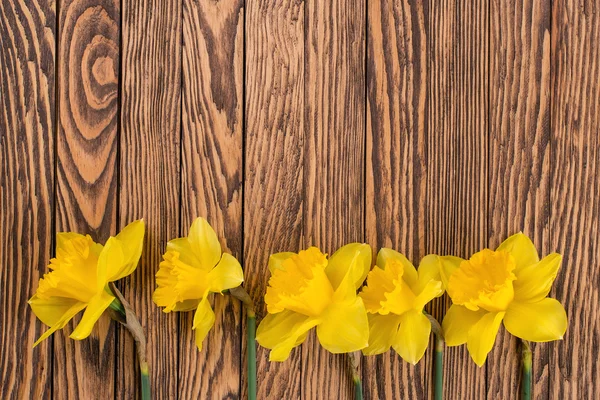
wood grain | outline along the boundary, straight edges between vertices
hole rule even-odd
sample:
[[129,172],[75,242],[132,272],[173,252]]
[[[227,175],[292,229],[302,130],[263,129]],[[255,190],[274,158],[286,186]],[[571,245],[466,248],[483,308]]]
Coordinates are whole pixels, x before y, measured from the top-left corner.
[[[156,273],[168,240],[179,236],[180,170],[181,57],[182,9],[181,4],[152,0],[139,0],[123,3],[122,13],[122,63],[120,157],[119,226],[123,227],[135,219],[144,218],[146,225],[145,245],[141,260],[135,272],[121,283],[121,290],[132,306],[144,328],[147,341],[147,357],[150,368],[150,382],[154,398],[167,399],[176,397],[179,392],[177,355],[173,350],[178,347],[178,313],[164,314],[152,301]],[[125,329],[119,329],[117,352],[116,397],[126,399],[140,398],[139,370],[133,339]]]
[[[56,230],[90,233],[95,240],[103,243],[109,235],[115,233],[117,213],[117,140],[119,80],[119,32],[120,10],[118,0],[66,0],[59,2],[59,40],[57,57],[58,123],[57,149]],[[114,396],[115,362],[115,328],[107,316],[103,316],[96,325],[90,337],[82,341],[75,341],[67,337],[74,323],[69,323],[64,333],[54,334],[54,397],[59,398],[87,398],[101,392],[106,397]]]
[[[549,244],[550,122],[550,4],[546,2],[502,0],[490,2],[490,101],[489,204],[489,247],[494,249],[510,235],[522,231],[532,239],[542,257],[551,252]],[[487,398],[518,398],[520,385],[520,364],[519,341],[501,327],[493,350],[487,358]],[[539,398],[547,397],[548,377],[548,347],[555,344],[533,344],[533,393]]]
[[[182,156],[182,234],[186,234],[194,218],[201,216],[207,218],[221,239],[223,250],[231,253],[241,260],[242,244],[242,218],[243,88],[243,63],[244,19],[243,0],[232,0],[215,3],[186,0],[183,4],[183,63]],[[205,340],[203,352],[197,350],[192,329],[193,313],[181,314],[180,325],[179,368],[179,392],[183,398],[240,398],[241,339],[241,306],[228,296],[215,296],[214,307],[216,323]]]
[[593,1],[572,1],[560,0],[553,3],[552,19],[551,120],[551,151],[552,169],[550,203],[551,248],[563,254],[562,268],[550,294],[564,304],[569,318],[569,326],[563,341],[552,343],[550,352],[549,391],[552,399],[565,399],[569,398],[590,399],[597,397],[600,390],[600,367],[598,360],[600,329],[599,319],[600,311],[600,226],[600,203],[598,195],[600,188],[600,86],[598,79],[600,72],[600,48],[596,45],[600,40],[600,5]]
[[[413,1],[403,4],[390,0],[369,1],[368,17],[367,94],[366,230],[368,242],[374,246],[374,257],[380,248],[387,247],[400,251],[417,265],[425,253],[425,238],[423,227],[425,222],[426,158],[426,135],[429,121],[427,112],[429,11],[425,2]],[[365,399],[426,398],[431,352],[427,352],[419,364],[414,367],[403,361],[393,350],[382,355],[364,358],[363,370]]]
[[[340,247],[347,243],[364,241],[365,101],[365,46],[366,2],[338,0],[329,2],[309,0],[305,2],[305,96],[304,107],[305,143],[303,176],[304,188],[304,248],[315,245],[330,255]],[[302,397],[308,399],[354,398],[354,390],[346,355],[334,355],[322,348],[313,329],[302,349]]]
[[46,271],[53,248],[55,102],[55,49],[56,17],[54,0],[31,3],[1,1],[0,6],[0,241],[0,358],[0,397],[4,399],[50,399],[52,395],[52,339],[44,341],[33,350],[32,345],[47,328],[35,318],[27,302],[36,290],[38,280]]
[[[423,230],[427,236],[427,248],[429,252],[466,257],[487,246],[488,226],[488,112],[488,15],[489,3],[485,0],[480,0],[473,2],[433,1],[429,3],[430,17],[429,44],[429,122],[427,146],[427,208],[426,223]],[[445,364],[444,391],[449,398],[484,398],[486,391],[486,376],[484,368],[479,369],[470,358],[465,346],[445,349]],[[447,296],[434,301],[433,314],[439,321],[451,303]]]
[[[300,0],[289,2],[253,1],[247,3],[246,18],[245,109],[244,256],[246,286],[258,309],[259,318],[267,312],[263,300],[269,277],[267,265],[269,255],[275,252],[297,250],[305,245],[302,239],[303,215],[302,211],[303,203],[304,117],[303,111],[304,97],[304,17],[305,3]],[[272,363],[268,361],[268,350],[259,347],[257,351],[258,399],[272,398],[297,399],[301,397],[301,349],[293,349],[288,360],[282,363]],[[242,387],[247,386],[244,379]]]

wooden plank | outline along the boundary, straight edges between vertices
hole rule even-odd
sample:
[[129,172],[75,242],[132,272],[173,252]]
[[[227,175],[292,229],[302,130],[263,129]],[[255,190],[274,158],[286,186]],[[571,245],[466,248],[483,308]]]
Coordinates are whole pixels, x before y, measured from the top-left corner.
[[[194,218],[201,215],[209,220],[220,238],[223,249],[241,260],[242,242],[242,197],[243,59],[244,13],[242,0],[230,0],[217,3],[186,0],[183,4],[183,40],[182,181],[182,200],[181,233],[185,235]],[[214,307],[216,322],[205,341],[203,352],[197,350],[192,329],[193,313],[180,314],[179,391],[181,398],[204,398],[208,394],[213,398],[240,398],[241,331],[241,307],[237,301],[232,301],[229,296],[215,296]]]
[[[164,314],[152,301],[152,294],[155,288],[155,276],[168,240],[179,236],[180,168],[181,54],[182,14],[181,2],[170,3],[161,1],[138,0],[123,3],[122,16],[122,76],[119,226],[123,227],[133,220],[144,218],[146,223],[145,247],[137,270],[121,283],[121,290],[132,306],[144,327],[147,343],[147,357],[150,368],[150,382],[154,398],[175,398],[180,391],[177,385],[178,367],[176,351],[178,344],[178,314]],[[125,329],[119,329],[116,386],[116,398],[136,399],[140,394],[139,367],[132,337]]]
[[569,325],[564,341],[550,343],[550,397],[554,399],[590,399],[596,397],[600,391],[600,366],[598,362],[600,327],[598,320],[600,313],[600,252],[600,203],[598,195],[600,188],[600,103],[600,49],[597,45],[600,41],[600,9],[597,1],[586,1],[558,0],[553,3],[552,17],[551,122],[551,150],[552,170],[550,203],[552,207],[550,211],[551,248],[563,254],[562,268],[550,294],[564,304],[569,318]]
[[43,0],[35,4],[0,1],[0,230],[0,285],[3,294],[0,299],[0,397],[7,399],[50,399],[52,395],[52,339],[46,340],[32,350],[32,345],[47,328],[36,319],[27,302],[37,287],[39,278],[46,272],[53,249],[55,104],[55,47],[56,17],[54,0]]
[[[367,87],[367,182],[366,223],[367,241],[374,246],[374,253],[383,247],[390,247],[403,253],[417,266],[420,260],[426,253],[423,229],[425,222],[425,197],[427,170],[425,148],[427,127],[428,47],[429,10],[426,3],[411,1],[407,4],[401,4],[392,0],[369,1],[368,20]],[[364,359],[363,370],[365,399],[427,398],[430,351],[426,353],[420,363],[414,367],[404,361],[393,350],[385,354]]]
[[[550,4],[546,2],[504,0],[491,3],[490,16],[490,159],[489,208],[489,247],[495,248],[510,235],[522,231],[531,238],[542,256],[549,253],[549,232],[550,128]],[[488,398],[518,398],[520,382],[519,341],[502,327],[499,332],[495,346],[488,358],[487,365]],[[548,394],[548,347],[544,344],[534,344],[533,349],[534,354],[533,373],[534,394],[539,398],[546,398]]]
[[[430,252],[466,257],[487,246],[488,226],[488,55],[488,15],[489,5],[487,0],[472,1],[433,1],[429,2],[430,16],[429,45],[430,59],[429,90],[429,122],[427,148],[427,210],[426,223],[423,228],[427,236],[427,247]],[[445,363],[444,392],[451,396],[459,393],[461,398],[483,398],[486,392],[485,369],[477,367],[468,354],[466,345],[445,350]],[[439,320],[451,303],[449,299],[441,298],[434,302],[433,313]]]
[[[304,121],[305,128],[304,177],[304,248],[315,245],[330,255],[338,248],[347,243],[364,241],[365,103],[365,60],[366,2],[348,0],[325,1],[309,0],[305,2],[305,82]],[[334,355],[322,348],[313,329],[302,349],[302,397],[309,399],[353,398],[354,388],[348,373],[348,361],[346,355]]]
[[[66,0],[59,2],[59,40],[57,60],[58,70],[58,108],[56,222],[56,231],[72,231],[91,234],[96,241],[104,242],[110,234],[115,234],[117,211],[117,140],[119,80],[119,32],[120,10],[118,0],[90,0],[84,1]],[[87,398],[99,393],[108,398],[114,396],[115,356],[115,326],[107,316],[103,316],[96,325],[90,337],[82,341],[75,341],[67,337],[74,323],[68,325],[65,332],[54,335],[54,397],[59,398]]]
[[[303,152],[304,134],[303,122],[304,84],[304,2],[299,0],[292,2],[264,1],[248,1],[246,13],[245,137],[244,262],[247,289],[257,306],[259,318],[265,315],[266,309],[263,299],[269,277],[267,265],[269,254],[281,251],[295,251],[302,247]],[[298,399],[301,395],[301,349],[293,349],[288,360],[282,363],[268,362],[268,350],[259,347],[257,351],[258,398]],[[247,387],[244,379],[241,387]]]

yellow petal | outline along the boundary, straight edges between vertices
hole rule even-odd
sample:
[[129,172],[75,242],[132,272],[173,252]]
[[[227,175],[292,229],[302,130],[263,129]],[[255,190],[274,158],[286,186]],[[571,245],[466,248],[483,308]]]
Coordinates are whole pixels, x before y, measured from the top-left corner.
[[562,255],[554,253],[545,257],[537,263],[523,267],[515,273],[517,279],[513,282],[515,295],[515,300],[523,302],[536,302],[545,298],[548,294],[559,270],[562,260]]
[[418,275],[416,270],[412,263],[402,254],[392,249],[386,248],[382,248],[379,252],[377,256],[377,260],[376,265],[380,267],[381,269],[385,269],[387,264],[391,259],[402,264],[403,268],[403,278],[406,283],[411,287],[416,284],[418,279]]
[[536,263],[540,260],[536,248],[530,239],[522,233],[517,233],[506,239],[497,249],[497,251],[505,251],[511,254],[514,258],[516,266],[515,272],[522,268]]
[[423,357],[429,342],[429,337],[431,330],[431,324],[427,317],[421,312],[414,310],[410,310],[402,315],[399,329],[394,339],[393,348],[404,360],[414,365]]
[[280,270],[284,268],[282,266],[284,261],[294,255],[296,253],[290,252],[279,252],[281,253],[277,253],[273,254],[269,257],[268,266],[271,276],[274,272],[274,270],[278,269]]
[[221,257],[221,246],[215,232],[208,222],[203,218],[200,217],[195,220],[190,228],[188,239],[191,246],[194,252],[199,259],[201,268],[208,270],[212,269],[219,261]]
[[183,262],[189,265],[194,266],[197,268],[202,268],[202,263],[201,265],[200,259],[196,254],[189,241],[187,237],[170,240],[167,244],[167,248],[165,254],[170,251],[175,252],[179,254],[178,258]]
[[444,292],[443,286],[441,281],[437,280],[430,280],[421,290],[414,300],[413,303],[413,309],[417,311],[421,312],[427,303],[428,303],[435,298],[441,296]]
[[109,306],[115,298],[115,297],[105,291],[102,291],[89,302],[81,319],[75,330],[71,333],[70,338],[77,340],[81,340],[87,338],[92,331],[94,325],[103,313]]
[[472,311],[461,305],[452,305],[448,311],[447,311],[442,323],[442,327],[444,334],[445,341],[448,346],[456,346],[461,345],[467,342],[469,330],[487,313],[484,310]]
[[122,259],[119,264],[107,264],[107,280],[110,282],[118,280],[129,275],[136,269],[143,249],[145,230],[145,224],[143,219],[132,222],[125,227],[121,231],[115,238],[115,244],[118,243]]
[[503,318],[504,318],[505,312],[499,312],[495,313],[491,312],[486,314],[476,323],[472,326],[468,333],[467,346],[469,353],[476,364],[480,367],[485,363],[488,354],[493,347],[498,330]]
[[269,357],[270,361],[285,361],[293,348],[301,344],[304,340],[308,331],[315,326],[319,322],[314,318],[308,317],[295,312],[287,310],[276,314],[268,314],[259,324],[256,334],[256,340],[261,346],[272,350]]
[[375,355],[384,353],[389,350],[393,343],[398,331],[401,317],[391,313],[387,315],[375,314],[368,314],[369,328],[369,333],[368,346],[364,349],[362,351],[364,355]]
[[208,296],[204,296],[204,298],[200,302],[194,316],[192,329],[195,330],[195,340],[198,350],[201,351],[203,342],[211,328],[213,327],[215,320],[215,315],[208,300]]
[[54,326],[63,316],[66,313],[75,305],[81,302],[75,299],[60,297],[40,298],[35,294],[28,302],[37,318],[41,320],[46,326]]
[[244,280],[242,268],[238,260],[230,254],[226,253],[223,253],[222,257],[216,267],[209,272],[207,278],[209,282],[211,292],[221,292],[224,290],[238,287]]
[[550,298],[546,298],[542,300],[534,303],[527,303],[513,302],[507,311],[504,320],[504,324],[507,330],[513,335],[522,339],[535,342],[544,342],[562,339],[566,331],[568,322],[566,313],[564,307],[556,299]]
[[369,327],[367,315],[362,299],[355,296],[354,301],[336,302],[332,303],[327,309],[322,318],[322,322],[317,327],[317,335],[321,344],[324,348],[332,353],[344,353],[356,351],[364,348],[368,345],[369,331]]
[[460,264],[465,260],[461,258],[453,256],[439,256],[440,266],[440,277],[443,283],[443,287],[447,290],[450,277],[455,270],[459,268]]
[[[428,284],[432,281],[437,281],[441,282],[441,278],[440,273],[441,264],[440,257],[433,254],[425,256],[420,263],[417,271],[418,275],[418,280],[416,285],[412,287],[413,293],[419,293],[423,291]],[[443,292],[438,294],[440,295],[444,293]]]
[[49,337],[53,333],[57,330],[62,329],[75,315],[86,307],[86,303],[80,302],[76,302],[63,314],[56,321],[33,345],[34,348],[42,341]]
[[363,243],[352,243],[344,246],[337,250],[330,258],[325,271],[329,279],[334,290],[338,287],[347,274],[351,274],[355,289],[358,289],[362,284],[370,270],[372,257],[371,247]]

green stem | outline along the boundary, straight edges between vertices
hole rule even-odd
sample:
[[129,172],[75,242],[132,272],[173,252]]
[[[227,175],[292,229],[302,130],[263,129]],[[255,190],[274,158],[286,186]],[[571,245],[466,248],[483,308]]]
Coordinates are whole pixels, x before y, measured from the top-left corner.
[[348,353],[349,367],[350,368],[355,390],[354,391],[354,396],[355,400],[363,400],[363,395],[362,384],[360,375],[359,370],[359,357],[360,356],[356,355],[361,353],[354,353],[350,352],[352,353]]
[[444,340],[440,336],[436,335],[435,360],[435,377],[434,400],[443,400],[443,362]]
[[360,378],[356,378],[354,379],[355,393],[355,400],[363,400],[363,395],[362,384]]
[[248,376],[248,400],[256,400],[257,381],[256,370],[256,345],[255,341],[256,329],[256,317],[254,311],[250,309],[247,309],[247,342],[248,356],[247,360]]
[[248,400],[256,400],[257,385],[256,368],[256,342],[255,338],[256,334],[256,315],[252,299],[242,286],[239,286],[235,288],[229,289],[229,294],[242,302],[246,310],[247,318],[247,345],[248,353],[247,362],[248,384]]
[[522,370],[521,393],[521,398],[524,400],[531,400],[531,384],[532,358],[532,354],[531,349],[528,342],[524,340],[521,340],[521,350]]
[[148,365],[145,361],[141,361],[140,364],[141,383],[142,395],[142,400],[150,400],[151,398],[151,393],[149,375]]

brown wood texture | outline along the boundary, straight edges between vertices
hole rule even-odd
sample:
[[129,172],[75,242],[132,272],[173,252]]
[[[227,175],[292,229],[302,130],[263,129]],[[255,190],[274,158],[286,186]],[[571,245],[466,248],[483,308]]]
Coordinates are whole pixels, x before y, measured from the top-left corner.
[[569,326],[564,341],[549,346],[549,397],[553,399],[579,398],[584,399],[596,398],[600,392],[600,366],[598,362],[600,335],[599,315],[600,311],[600,196],[600,89],[600,49],[596,44],[600,39],[600,3],[592,1],[574,2],[561,0],[553,3],[552,15],[551,70],[551,120],[550,247],[559,251],[564,255],[562,268],[551,293],[564,304],[569,318]]
[[[488,212],[489,246],[494,249],[507,237],[521,230],[530,237],[542,256],[553,251],[549,245],[550,179],[550,6],[549,2],[523,1],[504,1],[490,3],[489,138],[489,191]],[[519,370],[519,341],[501,327],[494,349],[487,362],[487,398],[511,398],[520,388],[519,375],[501,373],[506,369]],[[544,398],[547,394],[548,380],[548,349],[556,344],[534,344],[533,381],[534,397]]]
[[[171,360],[178,343],[178,317],[177,313],[165,314],[153,304],[152,295],[155,285],[155,274],[168,240],[179,236],[180,174],[181,50],[182,9],[180,4],[151,0],[123,2],[122,14],[121,101],[120,115],[119,202],[119,229],[134,220],[144,218],[147,228],[142,259],[135,272],[121,282],[121,290],[141,320],[147,340],[146,354],[150,368],[150,381],[155,398],[168,398],[178,391],[178,365]],[[130,399],[138,397],[139,368],[133,339],[126,329],[119,329],[115,398]]]
[[53,250],[54,208],[54,153],[56,68],[55,63],[56,20],[54,0],[29,4],[1,1],[0,6],[0,103],[0,287],[2,291],[0,301],[0,397],[4,399],[50,399],[52,395],[52,339],[44,341],[33,350],[32,345],[46,328],[31,312],[27,302],[36,289],[38,279],[43,275]]
[[[58,2],[57,102],[58,128],[56,143],[56,231],[73,231],[90,234],[95,241],[103,242],[116,231],[117,211],[119,81],[120,67],[120,6],[117,0],[67,0]],[[113,397],[115,382],[115,326],[105,314],[96,325],[90,337],[83,341],[75,341],[68,338],[73,322],[68,324],[63,335],[54,335],[53,393],[58,398],[87,398],[101,392],[106,397]]]
[[[404,6],[392,0],[369,1],[368,17],[367,90],[367,155],[366,194],[366,228],[367,240],[373,247],[375,257],[379,248],[388,247],[403,252],[417,267],[419,260],[425,255],[425,236],[423,230],[425,221],[426,169],[425,141],[428,123],[428,45],[429,15],[427,3],[412,1]],[[425,398],[427,394],[427,377],[430,355],[429,351],[422,362],[413,367],[392,351],[382,355],[365,358],[363,362],[364,389],[365,397],[371,399],[390,398]]]
[[[0,7],[0,210],[0,398],[140,398],[135,346],[127,333],[103,316],[89,339],[79,342],[68,339],[73,323],[32,350],[32,342],[46,329],[26,305],[54,252],[54,232],[68,230],[89,233],[100,242],[133,220],[144,217],[147,227],[144,251],[136,272],[118,283],[141,320],[147,338],[153,396],[159,399],[247,399],[245,315],[238,302],[226,296],[214,296],[215,324],[199,353],[195,347],[191,312],[165,314],[152,303],[155,277],[167,240],[186,235],[194,217],[205,216],[219,234],[223,248],[241,259],[245,272],[245,287],[256,302],[259,318],[267,312],[263,300],[269,277],[268,254],[317,245],[330,254],[346,242],[365,241],[375,250],[389,246],[405,254],[416,266],[426,253],[453,254],[466,257],[486,246],[494,248],[506,237],[521,230],[531,237],[542,256],[554,251],[564,254],[563,265],[551,294],[566,305],[570,326],[563,341],[534,345],[533,392],[535,399],[594,399],[599,391],[600,288],[600,138],[600,3],[596,0],[476,0],[247,1],[83,0],[2,0]],[[283,363],[269,363],[267,350],[258,347],[258,399],[351,399],[355,392],[346,369],[347,357],[324,352],[314,334]],[[445,391],[447,399],[518,398],[520,383],[517,341],[502,328],[485,367],[476,368],[464,346],[445,351]],[[433,397],[433,352],[429,349],[417,367],[406,364],[395,352],[362,359],[363,393],[367,399],[425,399]],[[427,308],[440,319],[450,304],[447,297],[436,300]]]

